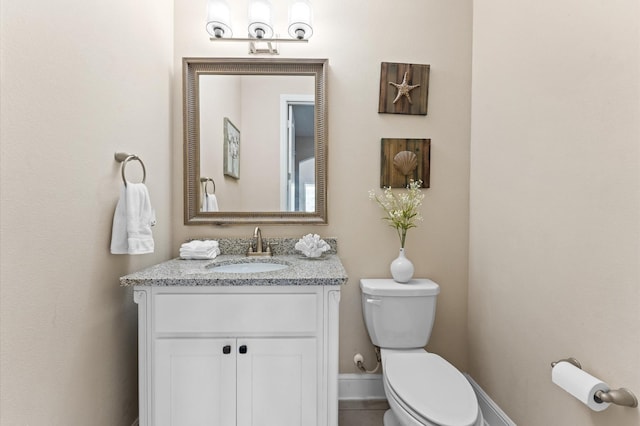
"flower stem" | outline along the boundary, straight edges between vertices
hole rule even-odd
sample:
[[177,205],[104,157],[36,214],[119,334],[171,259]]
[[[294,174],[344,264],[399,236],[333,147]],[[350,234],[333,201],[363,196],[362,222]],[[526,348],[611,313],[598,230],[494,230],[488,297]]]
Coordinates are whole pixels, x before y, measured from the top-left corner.
[[404,248],[405,246],[406,234],[406,229],[402,229],[398,228],[397,230],[399,235],[401,244],[401,248]]

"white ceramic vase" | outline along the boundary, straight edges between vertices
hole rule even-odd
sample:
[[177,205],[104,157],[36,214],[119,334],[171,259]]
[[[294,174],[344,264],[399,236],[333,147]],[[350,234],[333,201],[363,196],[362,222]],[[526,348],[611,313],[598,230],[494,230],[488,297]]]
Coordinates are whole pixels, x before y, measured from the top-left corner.
[[405,283],[409,282],[412,278],[414,273],[414,267],[411,261],[406,257],[404,248],[400,248],[399,256],[391,262],[390,269],[391,273],[394,280],[399,283]]

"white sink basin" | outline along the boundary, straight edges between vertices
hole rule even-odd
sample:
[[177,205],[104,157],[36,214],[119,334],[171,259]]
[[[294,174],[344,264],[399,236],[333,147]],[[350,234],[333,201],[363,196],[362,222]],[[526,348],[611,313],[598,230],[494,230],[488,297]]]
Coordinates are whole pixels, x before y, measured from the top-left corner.
[[279,263],[267,262],[244,262],[240,263],[235,263],[216,266],[211,267],[210,271],[214,272],[231,273],[250,273],[271,272],[281,270],[289,267],[289,265]]

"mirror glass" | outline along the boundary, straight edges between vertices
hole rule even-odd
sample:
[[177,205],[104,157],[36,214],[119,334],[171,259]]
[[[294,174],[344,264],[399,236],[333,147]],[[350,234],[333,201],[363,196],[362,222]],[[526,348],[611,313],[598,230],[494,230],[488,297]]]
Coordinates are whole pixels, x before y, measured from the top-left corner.
[[232,59],[198,58],[185,58],[183,62],[185,151],[185,224],[218,223],[326,223],[326,131],[325,76],[326,60]]

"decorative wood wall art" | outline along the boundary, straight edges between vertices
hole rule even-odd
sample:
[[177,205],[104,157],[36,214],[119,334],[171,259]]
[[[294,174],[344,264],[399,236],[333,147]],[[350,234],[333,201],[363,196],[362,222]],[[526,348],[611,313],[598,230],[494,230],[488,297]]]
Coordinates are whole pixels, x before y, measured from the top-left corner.
[[379,104],[379,113],[407,114],[413,115],[427,115],[429,75],[430,65],[392,63],[382,62],[381,67],[380,89]]
[[380,187],[402,188],[406,187],[411,180],[423,180],[422,187],[427,188],[430,186],[429,178],[430,176],[430,139],[397,139],[383,138],[381,141],[381,164]]

